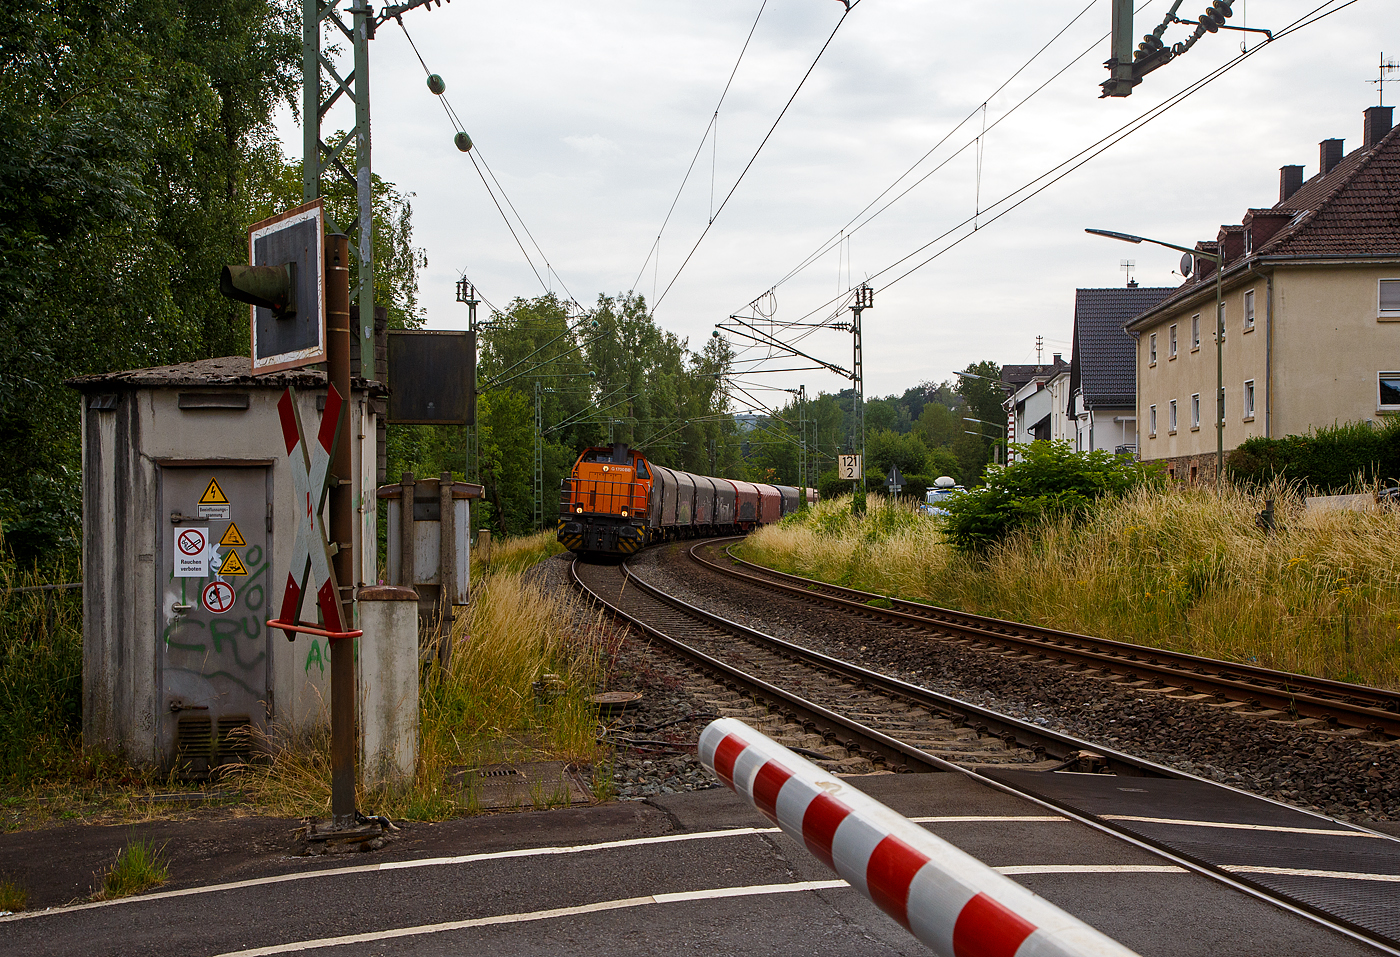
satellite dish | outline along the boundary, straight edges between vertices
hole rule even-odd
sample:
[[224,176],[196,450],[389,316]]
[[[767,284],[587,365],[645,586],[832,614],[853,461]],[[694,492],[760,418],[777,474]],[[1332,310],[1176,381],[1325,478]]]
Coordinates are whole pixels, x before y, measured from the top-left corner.
[[1183,277],[1190,278],[1193,272],[1194,266],[1194,256],[1190,253],[1184,253],[1181,259],[1179,271]]

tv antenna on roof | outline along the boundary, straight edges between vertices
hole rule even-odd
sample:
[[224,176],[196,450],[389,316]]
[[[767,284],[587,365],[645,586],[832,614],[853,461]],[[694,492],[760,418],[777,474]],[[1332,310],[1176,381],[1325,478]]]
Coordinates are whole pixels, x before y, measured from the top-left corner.
[[1383,51],[1380,55],[1377,79],[1367,81],[1378,84],[1378,105],[1384,106],[1383,98],[1384,82],[1387,74],[1400,71],[1400,64],[1393,60],[1386,60]]
[[1136,264],[1134,260],[1125,259],[1120,261],[1120,267],[1125,273],[1127,287],[1131,288],[1136,285],[1132,277],[1132,273]]

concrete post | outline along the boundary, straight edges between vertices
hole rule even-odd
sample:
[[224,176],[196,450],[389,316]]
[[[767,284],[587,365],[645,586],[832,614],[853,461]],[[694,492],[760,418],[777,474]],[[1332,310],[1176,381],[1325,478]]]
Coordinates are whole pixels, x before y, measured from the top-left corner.
[[450,472],[442,472],[439,481],[439,528],[440,532],[438,614],[439,632],[438,655],[439,664],[445,668],[449,665],[452,651],[452,630],[454,606],[456,602],[455,586],[456,582],[456,551],[455,516],[453,509],[453,479]]
[[412,473],[407,472],[402,475],[400,485],[401,489],[399,535],[400,542],[399,563],[399,580],[396,584],[411,588],[416,587],[414,516],[415,481]]
[[360,711],[362,722],[360,765],[363,784],[368,787],[410,781],[415,774],[419,743],[418,595],[414,589],[401,586],[371,586],[359,590],[362,636],[360,650]]

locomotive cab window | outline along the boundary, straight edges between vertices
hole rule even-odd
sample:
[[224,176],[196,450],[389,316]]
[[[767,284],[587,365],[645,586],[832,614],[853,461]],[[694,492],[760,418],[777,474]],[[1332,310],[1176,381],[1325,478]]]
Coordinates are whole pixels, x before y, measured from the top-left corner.
[[645,461],[638,457],[635,461],[636,477],[640,480],[648,480],[650,477]]

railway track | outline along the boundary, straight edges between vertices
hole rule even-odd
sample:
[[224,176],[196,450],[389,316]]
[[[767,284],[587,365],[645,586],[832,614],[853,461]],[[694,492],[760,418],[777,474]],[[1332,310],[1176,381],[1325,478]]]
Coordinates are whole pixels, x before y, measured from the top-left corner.
[[726,689],[768,708],[775,718],[765,723],[774,737],[821,763],[839,763],[849,755],[863,756],[885,768],[898,771],[983,770],[990,768],[1101,770],[1123,775],[1181,777],[1177,772],[964,702],[772,637],[693,606],[632,575],[626,565],[590,565],[576,560],[571,568],[574,581],[598,601],[687,660]]
[[[641,580],[624,565],[589,565],[576,560],[570,569],[574,582],[605,607],[681,657],[711,684],[700,696],[722,715],[739,717],[807,757],[838,771],[853,756],[896,772],[955,771],[1037,803],[1237,889],[1265,899],[1394,954],[1400,954],[1400,930],[1391,919],[1393,882],[1400,874],[1400,848],[1394,839],[981,708],[767,635],[694,606]],[[836,588],[821,601],[839,601],[847,612],[884,618],[893,610],[856,601],[864,594]],[[897,624],[926,631],[933,622],[908,612]],[[801,579],[797,592],[810,602],[815,592]],[[1363,866],[1376,876],[1353,872]],[[1098,772],[1058,775],[1054,771]]]
[[[698,543],[687,550],[692,560],[716,572],[751,585],[833,607],[848,613],[920,631],[934,638],[965,641],[975,647],[996,647],[1011,650],[1030,660],[1058,663],[1085,671],[1095,671],[1146,692],[1229,703],[1260,718],[1285,718],[1347,728],[1389,738],[1400,738],[1400,693],[1125,643],[967,613],[838,586],[768,569],[737,558],[721,540]],[[701,556],[724,548],[722,560]]]

